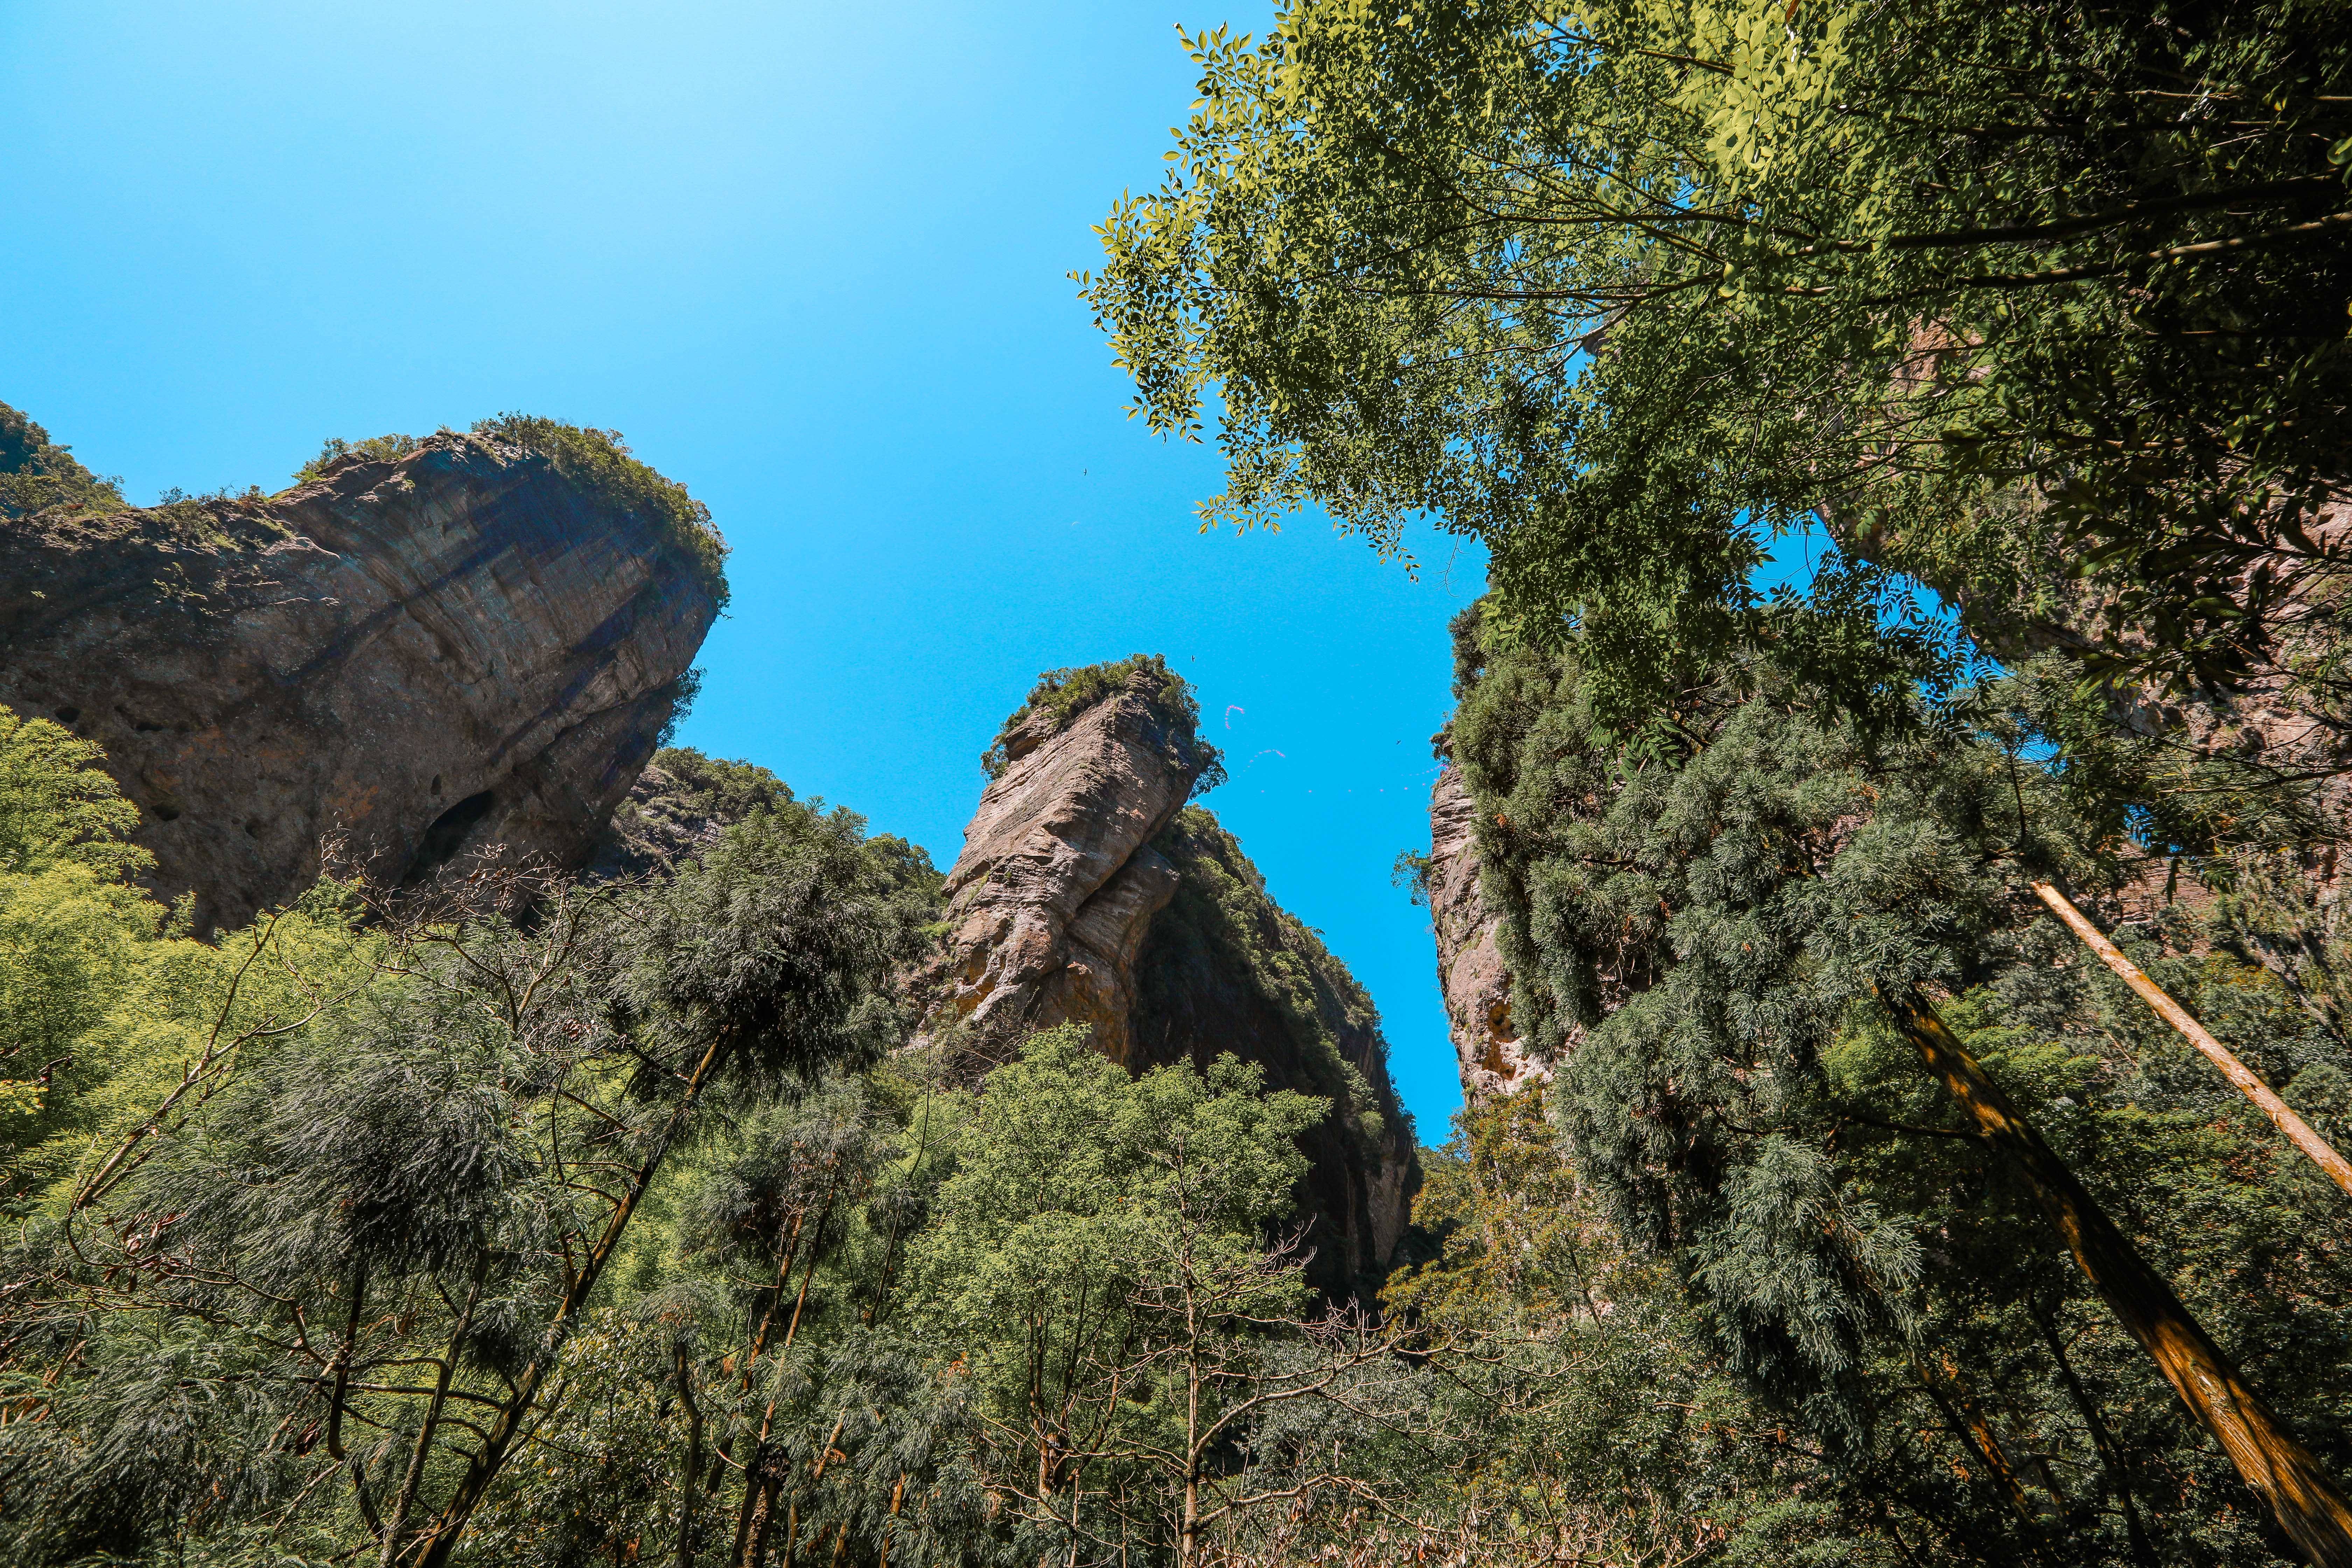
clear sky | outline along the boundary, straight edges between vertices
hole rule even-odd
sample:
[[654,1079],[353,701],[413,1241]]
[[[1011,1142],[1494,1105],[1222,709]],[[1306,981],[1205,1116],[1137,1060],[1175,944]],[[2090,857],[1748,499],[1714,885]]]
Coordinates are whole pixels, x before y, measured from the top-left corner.
[[1159,650],[1193,679],[1233,780],[1205,801],[1242,839],[1279,900],[1322,931],[1381,1005],[1399,1084],[1431,1142],[1459,1101],[1425,915],[1389,881],[1397,851],[1427,847],[1428,738],[1448,710],[1445,620],[1484,581],[1476,548],[1424,537],[1418,579],[1312,519],[1248,538],[1197,533],[1192,507],[1218,488],[1211,452],[1160,444],[1122,416],[1128,390],[1065,275],[1097,255],[1090,228],[1122,188],[1151,183],[1194,85],[1173,24],[1263,25],[1262,4],[1173,12],[1162,3],[814,6],[784,0],[477,0],[382,5],[325,0],[15,0],[0,5],[0,146],[6,150],[0,392],[142,502],[167,488],[277,487],[328,437],[422,431],[513,408],[621,429],[640,455],[707,500],[732,544],[733,607],[704,649],[705,691],[680,740],[751,761],[952,860],[982,781],[976,757],[1042,668]]

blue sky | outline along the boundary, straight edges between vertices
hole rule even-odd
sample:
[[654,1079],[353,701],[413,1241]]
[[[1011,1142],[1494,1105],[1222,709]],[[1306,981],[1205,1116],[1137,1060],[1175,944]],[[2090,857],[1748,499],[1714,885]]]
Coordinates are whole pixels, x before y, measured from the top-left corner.
[[1096,258],[1091,226],[1123,187],[1150,183],[1194,85],[1172,25],[1263,25],[1262,5],[1181,13],[1147,4],[840,7],[774,3],[361,4],[80,0],[0,6],[0,145],[10,150],[0,392],[142,502],[168,487],[278,486],[328,437],[422,431],[515,408],[612,427],[709,504],[733,545],[734,606],[705,647],[706,689],[682,741],[752,760],[951,861],[982,781],[976,756],[1042,668],[1160,650],[1194,680],[1234,780],[1207,799],[1264,869],[1274,895],[1323,933],[1381,1004],[1400,1088],[1433,1142],[1459,1100],[1424,914],[1389,882],[1397,851],[1427,847],[1428,738],[1448,709],[1444,621],[1482,586],[1483,557],[1443,536],[1419,540],[1419,580],[1313,520],[1248,538],[1197,533],[1192,506],[1218,487],[1212,453],[1160,444],[1122,416],[1128,391],[1064,274]]

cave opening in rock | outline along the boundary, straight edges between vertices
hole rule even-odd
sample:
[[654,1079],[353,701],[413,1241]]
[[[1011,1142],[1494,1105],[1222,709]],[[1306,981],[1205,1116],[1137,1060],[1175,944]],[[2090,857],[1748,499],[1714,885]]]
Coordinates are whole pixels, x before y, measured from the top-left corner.
[[447,809],[425,829],[402,881],[410,886],[422,881],[457,855],[477,826],[487,816],[494,803],[493,792],[484,791],[462,799]]

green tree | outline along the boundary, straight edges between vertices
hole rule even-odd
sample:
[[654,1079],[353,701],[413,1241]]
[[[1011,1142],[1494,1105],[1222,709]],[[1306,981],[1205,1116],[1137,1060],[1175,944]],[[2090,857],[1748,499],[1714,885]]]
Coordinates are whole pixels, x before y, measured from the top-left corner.
[[19,1250],[30,1283],[10,1302],[11,1367],[31,1416],[5,1427],[16,1468],[5,1521],[20,1555],[32,1562],[172,1544],[233,1559],[288,1532],[347,1552],[354,1533],[383,1565],[445,1562],[496,1485],[575,1384],[595,1389],[596,1353],[566,1349],[583,1329],[612,1337],[634,1218],[661,1205],[667,1173],[728,1111],[747,1112],[832,1068],[873,1061],[904,1033],[889,978],[924,949],[937,879],[907,845],[866,838],[856,816],[788,804],[753,814],[667,882],[542,887],[530,922],[447,914],[404,925],[397,905],[344,940],[354,959],[325,983],[303,969],[280,921],[227,943],[214,963],[236,986],[264,979],[268,1004],[226,999],[168,1094],[93,1146],[58,1213]]
[[[2341,1424],[2305,1391],[2333,1377],[2332,1329],[2305,1342],[2313,1356],[2271,1356],[2287,1341],[2232,1331],[2249,1295],[2286,1317],[2312,1310],[2333,1289],[2330,1258],[2303,1250],[2283,1269],[2274,1238],[2252,1210],[2283,1203],[2306,1215],[2341,1200],[2021,889],[2029,872],[2110,888],[2122,825],[2070,810],[2064,778],[2020,757],[2021,686],[2003,682],[1963,709],[1880,740],[1825,714],[1787,683],[1727,676],[1691,692],[1674,718],[1686,750],[1679,758],[1630,752],[1599,722],[1574,648],[1549,654],[1467,616],[1454,746],[1478,803],[1488,895],[1501,910],[1515,1019],[1559,1069],[1551,1109],[1628,1238],[1673,1262],[1727,1368],[1813,1435],[1845,1485],[1970,1554],[2136,1553],[2145,1533],[2216,1534],[2212,1548],[2263,1560],[2252,1540],[2229,1541],[2260,1510],[2223,1477],[2197,1482],[2221,1509],[2177,1509],[2150,1527],[2133,1489],[2148,1462],[2108,1440],[2113,1431],[2057,1326],[2070,1310],[2139,1332],[2133,1295],[2107,1266],[2136,1269],[2177,1331],[2248,1357],[2255,1382],[2333,1468],[2343,1464]],[[2342,1050],[2254,966],[2218,956],[2207,972],[2226,987],[2166,980],[2275,1081],[2332,1082]],[[2184,1474],[2210,1462],[2155,1373],[2179,1368],[2161,1342],[2149,1358],[2107,1326],[2100,1371],[2168,1413],[2136,1435]],[[2168,1113],[2202,1117],[2263,1152],[2249,1165],[2212,1147],[2163,1177],[2200,1215],[2192,1253],[2165,1209],[2148,1206]],[[1908,1036],[1935,994],[1957,1026],[1937,1049],[1975,1056],[1989,1078],[1958,1098],[2043,1131],[2038,1152],[1980,1115],[1922,1071]],[[2053,1199],[2115,1218],[2106,1241],[2042,1229]],[[1973,1479],[1945,1500],[1933,1477],[1943,1443]],[[2064,1265],[2061,1237],[2096,1279],[2096,1292]],[[2185,914],[2168,940],[2206,940]]]
[[1019,1059],[996,1069],[970,1110],[934,1217],[909,1257],[925,1321],[969,1370],[986,1484],[1031,1548],[1069,1563],[1168,1559],[1188,1567],[1202,1562],[1208,1533],[1235,1529],[1239,1515],[1301,1496],[1297,1482],[1264,1485],[1238,1447],[1274,1407],[1318,1396],[1374,1350],[1343,1332],[1313,1342],[1323,1354],[1285,1358],[1278,1348],[1300,1342],[1308,1297],[1297,1248],[1268,1234],[1290,1212],[1292,1186],[1306,1165],[1295,1141],[1326,1114],[1328,1104],[1290,1091],[1264,1094],[1262,1070],[1223,1057],[1202,1072],[1184,1063],[1133,1077],[1093,1050],[1082,1026],[1034,1037]]
[[1540,637],[1575,624],[1605,718],[1644,716],[1737,648],[1791,645],[1853,691],[1919,668],[1927,628],[1886,612],[1883,576],[1801,608],[1757,595],[1749,578],[1769,539],[1820,523],[1855,558],[1908,574],[1958,600],[1973,633],[2007,655],[2055,641],[2092,672],[2187,685],[2283,670],[2318,712],[2336,711],[2330,641],[2343,556],[2318,515],[2345,498],[2352,258],[2352,46],[2333,5],[2298,0],[2237,5],[1719,4],[1289,0],[1261,43],[1217,30],[1187,39],[1202,78],[1160,188],[1120,199],[1101,228],[1107,261],[1083,284],[1154,428],[1192,434],[1214,416],[1228,483],[1202,514],[1249,525],[1312,503],[1391,551],[1416,512],[1486,542],[1507,607]]

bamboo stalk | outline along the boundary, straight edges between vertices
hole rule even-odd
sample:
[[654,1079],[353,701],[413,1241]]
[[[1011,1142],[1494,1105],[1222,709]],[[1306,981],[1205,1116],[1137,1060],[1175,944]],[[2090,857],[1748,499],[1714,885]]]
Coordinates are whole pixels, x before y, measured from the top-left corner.
[[2284,1532],[2316,1568],[2352,1568],[2352,1507],[2332,1478],[2251,1387],[2171,1289],[1950,1031],[1926,996],[1906,986],[1878,991],[1896,1024],[1971,1121],[1986,1145],[2001,1152],[2026,1181],[2084,1273],[2120,1323],[2151,1358],[2193,1416],[2218,1443],[2242,1479],[2263,1501]]
[[2137,966],[2061,892],[2046,880],[2032,883],[2035,892],[2103,962],[2206,1058],[2291,1141],[2348,1194],[2352,1194],[2352,1165],[2212,1035]]

